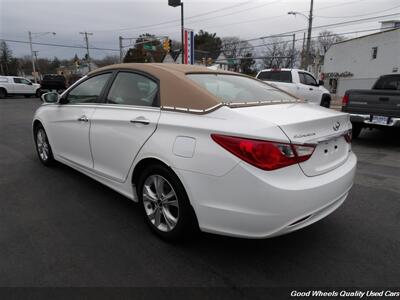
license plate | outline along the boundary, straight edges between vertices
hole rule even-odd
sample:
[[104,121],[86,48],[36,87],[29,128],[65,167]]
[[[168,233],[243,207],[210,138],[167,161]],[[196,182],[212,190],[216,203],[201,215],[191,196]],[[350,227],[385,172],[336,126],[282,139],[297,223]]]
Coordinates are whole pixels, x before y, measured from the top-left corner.
[[389,124],[388,123],[388,117],[382,116],[373,116],[372,119],[371,123],[385,125]]

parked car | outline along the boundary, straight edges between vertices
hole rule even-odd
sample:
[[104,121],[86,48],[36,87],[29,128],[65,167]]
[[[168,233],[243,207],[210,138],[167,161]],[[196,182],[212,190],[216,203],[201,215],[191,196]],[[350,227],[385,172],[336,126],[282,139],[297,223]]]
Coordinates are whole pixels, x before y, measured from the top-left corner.
[[297,69],[264,69],[258,73],[256,77],[261,80],[269,83],[296,96],[301,99],[307,100],[308,102],[320,105],[328,108],[330,107],[331,97],[329,91],[323,87],[323,81],[317,81],[312,74],[306,71]]
[[51,91],[58,91],[56,92],[61,93],[67,88],[67,84],[66,79],[63,75],[51,74],[44,74],[41,83],[41,87],[40,91],[42,94]]
[[363,128],[377,128],[384,129],[396,127],[400,127],[400,74],[392,74],[382,76],[376,81],[371,90],[348,90],[343,97],[342,102],[342,111],[350,114],[351,121],[353,125],[353,137],[357,138]]
[[249,238],[263,238],[284,234],[307,226],[329,215],[343,203],[352,185],[356,166],[356,157],[351,150],[351,125],[348,114],[327,109],[307,103],[256,79],[232,72],[210,70],[204,67],[186,65],[150,64],[133,63],[107,66],[94,71],[77,82],[62,94],[48,93],[42,96],[44,103],[35,113],[33,121],[34,140],[39,158],[44,165],[49,166],[56,160],[76,169],[135,201],[139,202],[146,221],[153,231],[163,238],[173,240],[189,234],[198,227],[203,231]]
[[10,76],[0,76],[0,99],[8,96],[17,95],[22,95],[28,97],[36,95],[38,96],[38,92],[41,84],[36,84],[27,79],[22,77]]

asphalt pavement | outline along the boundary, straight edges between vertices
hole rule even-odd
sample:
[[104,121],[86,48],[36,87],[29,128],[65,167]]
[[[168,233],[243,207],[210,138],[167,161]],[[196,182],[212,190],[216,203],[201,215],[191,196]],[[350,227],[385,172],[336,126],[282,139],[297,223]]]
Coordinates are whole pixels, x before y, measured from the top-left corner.
[[108,188],[62,164],[52,168],[44,167],[39,161],[33,146],[31,124],[33,113],[41,103],[37,98],[21,99],[0,99],[0,286],[51,286],[66,287],[70,286],[169,287],[228,287],[233,289],[243,287],[400,287],[400,131],[384,132],[377,130],[363,132],[353,144],[353,149],[359,160],[355,184],[343,206],[331,215],[307,228],[285,236],[262,240],[250,240],[202,234],[187,242],[178,244],[167,243],[154,236],[147,227],[136,204]]

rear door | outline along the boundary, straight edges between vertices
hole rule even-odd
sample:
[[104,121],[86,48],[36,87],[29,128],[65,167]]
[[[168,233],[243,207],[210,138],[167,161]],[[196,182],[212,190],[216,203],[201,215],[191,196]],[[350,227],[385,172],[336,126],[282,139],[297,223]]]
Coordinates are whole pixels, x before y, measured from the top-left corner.
[[120,71],[115,76],[106,98],[106,103],[97,109],[92,117],[90,133],[90,141],[92,153],[94,161],[94,170],[116,181],[124,182],[135,157],[143,145],[156,129],[160,115],[159,100],[159,84],[157,79],[146,74],[124,71]]
[[17,77],[13,77],[14,85],[14,93],[17,94],[23,94],[28,93],[28,89],[26,83],[23,82],[24,79],[22,78]]

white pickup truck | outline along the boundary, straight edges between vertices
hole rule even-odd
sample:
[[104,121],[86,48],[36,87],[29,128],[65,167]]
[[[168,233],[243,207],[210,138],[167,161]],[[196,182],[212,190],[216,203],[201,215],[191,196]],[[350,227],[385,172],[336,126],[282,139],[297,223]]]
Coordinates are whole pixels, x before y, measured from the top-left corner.
[[301,99],[306,100],[311,103],[317,104],[326,107],[330,108],[331,97],[329,91],[323,87],[323,81],[317,81],[312,74],[306,71],[297,69],[264,69],[259,72],[256,77],[258,79],[264,81],[292,94]]
[[0,76],[0,99],[12,95],[23,95],[27,97],[34,96],[32,95],[38,96],[39,94],[40,84],[36,84],[22,77],[8,76]]

